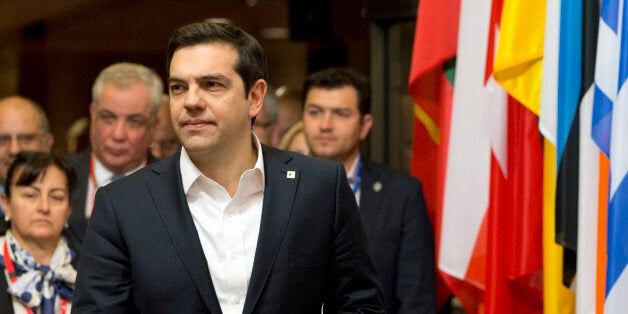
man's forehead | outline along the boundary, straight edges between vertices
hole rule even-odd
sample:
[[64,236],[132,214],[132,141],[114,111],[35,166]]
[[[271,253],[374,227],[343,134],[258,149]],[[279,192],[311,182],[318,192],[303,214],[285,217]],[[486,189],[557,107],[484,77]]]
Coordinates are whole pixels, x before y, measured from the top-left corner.
[[[240,57],[237,49],[228,43],[216,42],[212,42],[208,43],[203,43],[190,46],[181,47],[174,52],[171,62],[169,72],[169,77],[176,77],[184,73],[174,73],[172,69],[181,71],[190,70],[184,67],[193,64],[193,69],[198,70],[203,70],[196,67],[200,64],[203,65],[210,65],[214,66],[218,65],[234,72]],[[217,58],[207,58],[207,55],[213,55]],[[200,74],[194,73],[195,77]],[[193,63],[188,63],[191,61],[197,61]]]
[[10,133],[13,134],[21,132],[37,132],[40,127],[39,113],[29,105],[16,107],[0,106],[0,132]]
[[306,100],[304,108],[307,109],[314,109],[334,111],[360,111],[357,102],[345,99],[331,98],[315,98],[309,99],[309,96]]
[[123,88],[115,87],[115,85],[109,85],[105,84],[100,98],[98,102],[93,104],[97,112],[109,112],[118,115],[133,115],[137,114],[144,115],[152,110],[152,99],[148,87],[142,83],[133,83],[133,85],[128,86],[128,85]]

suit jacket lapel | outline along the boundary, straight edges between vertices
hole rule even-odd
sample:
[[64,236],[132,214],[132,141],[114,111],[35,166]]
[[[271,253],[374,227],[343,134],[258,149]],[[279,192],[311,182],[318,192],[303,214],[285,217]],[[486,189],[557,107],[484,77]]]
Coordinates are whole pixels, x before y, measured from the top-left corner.
[[252,312],[254,306],[263,290],[273,265],[285,231],[292,207],[299,179],[300,169],[293,168],[288,164],[292,157],[284,152],[263,146],[265,173],[265,187],[260,230],[251,277],[243,312],[248,313]]
[[376,219],[377,215],[377,209],[381,200],[382,194],[378,192],[383,188],[383,183],[380,179],[380,173],[372,167],[371,163],[367,160],[363,159],[362,180],[361,186],[359,207],[365,227],[374,225],[372,219]]
[[148,187],[158,211],[173,243],[188,272],[205,303],[212,313],[220,313],[221,311],[211,279],[204,253],[185,197],[182,184],[179,160],[180,153],[176,153],[165,162],[152,166],[151,169],[155,175],[160,177],[154,180],[147,180]]

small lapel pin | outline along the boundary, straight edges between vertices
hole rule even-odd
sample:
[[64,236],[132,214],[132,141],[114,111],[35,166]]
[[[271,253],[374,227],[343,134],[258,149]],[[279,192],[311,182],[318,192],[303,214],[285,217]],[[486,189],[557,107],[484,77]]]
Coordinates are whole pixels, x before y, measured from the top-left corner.
[[383,187],[382,183],[379,181],[378,181],[373,184],[373,190],[376,192],[380,192]]
[[296,176],[296,172],[294,171],[287,171],[286,178],[290,179],[294,179]]

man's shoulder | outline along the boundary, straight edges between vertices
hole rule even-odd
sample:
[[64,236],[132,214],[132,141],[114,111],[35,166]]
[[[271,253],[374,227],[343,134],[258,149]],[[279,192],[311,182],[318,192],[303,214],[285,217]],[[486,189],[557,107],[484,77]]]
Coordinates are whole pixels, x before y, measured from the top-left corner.
[[367,159],[364,159],[364,175],[366,176],[371,175],[380,177],[391,181],[398,182],[402,184],[420,185],[421,183],[419,179],[408,174],[400,171],[384,164]]
[[171,188],[176,185],[177,181],[176,172],[177,166],[171,163],[174,162],[167,158],[148,165],[118,180],[107,185],[103,188],[107,189],[108,194],[115,195],[119,194],[124,195],[132,195],[135,193],[142,193],[142,191],[146,191],[146,187],[149,182],[153,183],[158,186],[169,187]]
[[337,167],[340,164],[337,162],[322,158],[304,155],[300,153],[278,149],[273,147],[264,146],[263,153],[265,160],[276,161],[274,160],[284,163],[302,167],[306,169],[318,169],[315,167],[320,167],[332,169]]
[[89,165],[90,151],[89,149],[85,149],[85,150],[79,153],[71,155],[68,155],[66,158],[71,165],[75,167],[80,167],[84,166]]

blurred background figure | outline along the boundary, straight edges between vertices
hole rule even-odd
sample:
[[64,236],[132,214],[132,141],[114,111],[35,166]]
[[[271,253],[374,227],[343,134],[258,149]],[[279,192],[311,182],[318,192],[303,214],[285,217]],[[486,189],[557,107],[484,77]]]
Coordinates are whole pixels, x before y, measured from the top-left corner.
[[273,142],[273,135],[276,125],[278,117],[278,102],[273,88],[269,86],[264,100],[262,109],[255,118],[255,122],[253,126],[253,130],[258,137],[261,143],[266,145],[275,146],[277,142]]
[[[53,135],[49,132],[49,125],[47,117],[45,113],[39,105],[32,100],[21,96],[8,96],[0,100],[0,193],[4,192],[6,178],[8,169],[18,153],[24,150],[29,150],[50,152],[54,141]],[[0,219],[0,235],[4,233],[7,227]],[[3,217],[3,209],[0,205],[0,218]]]
[[75,154],[86,149],[89,145],[89,117],[84,116],[74,121],[66,131],[67,151],[68,154]]
[[150,145],[151,154],[155,157],[161,159],[168,157],[176,152],[181,146],[181,145],[174,131],[171,119],[169,101],[169,95],[163,95],[161,105],[157,115],[158,119],[156,130],[154,136],[153,141]]
[[157,114],[162,102],[164,89],[162,80],[155,71],[141,64],[123,62],[110,65],[101,71],[92,85],[92,100],[90,106],[89,148],[69,158],[70,163],[76,168],[77,182],[72,201],[74,210],[70,218],[67,233],[68,241],[73,248],[80,248],[87,226],[87,222],[90,217],[96,190],[100,187],[131,173],[157,160],[149,153],[149,145],[153,140],[157,122]]
[[299,121],[291,127],[288,130],[281,139],[277,147],[281,149],[300,153],[308,155],[310,150],[307,144],[306,138],[303,129],[303,121]]
[[357,201],[369,241],[370,251],[382,282],[386,304],[390,313],[436,313],[435,286],[434,242],[420,181],[408,175],[371,160],[362,154],[360,144],[368,135],[373,124],[370,97],[370,84],[368,78],[348,68],[329,68],[310,74],[304,82],[304,104],[303,119],[304,131],[312,155],[337,161],[344,165],[349,183]]
[[287,131],[291,127],[296,123],[301,120],[302,110],[301,91],[284,85],[278,88],[275,92],[277,99],[278,110],[277,117],[277,121],[273,131],[272,140],[271,142],[276,146]]
[[6,190],[2,195],[0,200],[6,212],[6,217],[10,226],[5,236],[0,237],[0,262],[0,313],[34,313],[49,314],[70,312],[76,273],[72,263],[74,255],[65,240],[61,235],[72,210],[70,194],[75,183],[75,172],[65,159],[42,152],[27,151],[19,153],[8,170]]

